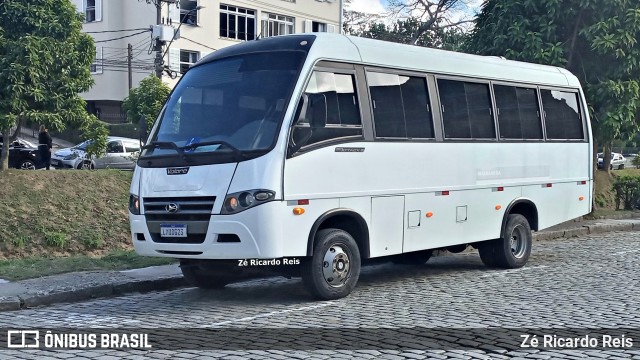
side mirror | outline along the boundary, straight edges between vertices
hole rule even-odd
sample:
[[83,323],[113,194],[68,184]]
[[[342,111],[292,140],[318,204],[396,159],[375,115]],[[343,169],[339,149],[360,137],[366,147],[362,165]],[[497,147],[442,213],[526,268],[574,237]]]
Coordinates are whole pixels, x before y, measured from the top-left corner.
[[309,108],[311,113],[309,114],[310,116],[309,122],[312,129],[316,129],[325,128],[327,121],[327,102],[325,94],[314,94],[313,96],[309,96],[310,104]]
[[139,138],[140,142],[144,144],[146,142],[148,129],[146,120],[145,115],[142,115],[139,122]]

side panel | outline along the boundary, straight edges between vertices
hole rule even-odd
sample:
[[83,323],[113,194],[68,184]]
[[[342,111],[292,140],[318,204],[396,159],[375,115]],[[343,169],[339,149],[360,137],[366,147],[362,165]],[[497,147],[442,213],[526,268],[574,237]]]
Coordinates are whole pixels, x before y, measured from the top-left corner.
[[374,257],[390,255],[402,253],[402,245],[404,218],[404,196],[386,196],[384,197],[375,197],[371,198],[370,245],[370,256]]

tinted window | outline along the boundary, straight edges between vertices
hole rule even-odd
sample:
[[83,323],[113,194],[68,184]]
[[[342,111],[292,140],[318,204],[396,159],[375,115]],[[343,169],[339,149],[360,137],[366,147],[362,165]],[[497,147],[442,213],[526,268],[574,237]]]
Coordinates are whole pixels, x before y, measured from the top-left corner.
[[139,144],[131,143],[125,143],[125,152],[129,153],[133,152],[137,152],[141,149],[140,148]]
[[546,90],[541,90],[542,103],[545,114],[545,120],[546,134],[548,139],[583,139],[583,128],[581,119],[579,114],[578,97],[576,93]]
[[433,138],[434,136],[431,114],[429,106],[429,100],[426,83],[424,78],[369,72],[367,77],[371,95],[374,115],[375,131],[377,137],[406,138]]
[[491,102],[489,90],[489,86],[485,84],[438,79],[438,85],[443,113],[443,119],[445,135],[446,138],[495,138],[495,129],[491,106]]
[[107,144],[107,152],[112,153],[123,153],[124,151],[124,149],[122,143],[119,141],[112,141]]
[[[305,91],[306,109],[304,113],[299,109],[300,117],[293,132],[293,143],[303,142],[308,145],[327,140],[337,138],[362,135],[361,121],[357,96],[355,89],[355,78],[351,75],[316,71],[312,75]],[[310,124],[320,120],[325,116],[326,111],[326,126],[312,129]]]
[[498,85],[494,85],[494,91],[498,112],[498,120],[500,137],[506,139],[542,139],[542,128],[539,113],[537,93],[537,89]]

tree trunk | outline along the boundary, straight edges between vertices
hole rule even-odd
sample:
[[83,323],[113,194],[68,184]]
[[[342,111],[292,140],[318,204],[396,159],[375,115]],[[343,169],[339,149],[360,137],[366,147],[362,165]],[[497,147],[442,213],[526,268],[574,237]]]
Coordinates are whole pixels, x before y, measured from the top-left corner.
[[16,128],[12,136],[11,135],[11,140],[14,141],[20,136],[20,134],[22,126],[22,121],[20,120],[18,120]]
[[603,155],[603,165],[602,170],[606,171],[610,173],[612,150],[611,152],[612,145],[613,144],[609,143],[605,145]]
[[10,131],[10,127],[4,127],[2,128],[3,140],[3,144],[2,148],[0,152],[0,171],[3,171],[8,169],[8,163],[9,147],[10,141],[9,137]]

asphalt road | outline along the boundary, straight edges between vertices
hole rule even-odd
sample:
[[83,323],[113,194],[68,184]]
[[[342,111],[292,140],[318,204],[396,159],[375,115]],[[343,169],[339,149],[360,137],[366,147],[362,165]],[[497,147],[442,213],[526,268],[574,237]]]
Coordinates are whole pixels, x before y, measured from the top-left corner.
[[[107,327],[111,329],[140,327],[164,329],[164,341],[153,343],[155,350],[0,350],[0,359],[72,358],[77,359],[157,358],[178,359],[188,358],[261,359],[312,358],[323,359],[355,358],[360,359],[484,359],[529,358],[533,359],[582,358],[640,359],[640,232],[620,232],[535,243],[529,264],[520,270],[486,270],[475,252],[434,258],[421,267],[386,264],[365,268],[357,289],[346,299],[324,302],[313,301],[303,289],[300,280],[275,279],[259,280],[229,286],[223,290],[201,290],[193,288],[0,313],[0,328],[34,328],[55,330],[63,327],[88,328]],[[540,334],[559,337],[584,336],[578,329],[588,329],[599,342],[603,334],[632,341],[632,347],[597,349],[519,349],[523,335],[534,333],[534,327]],[[158,350],[163,347],[181,346],[181,351]],[[493,346],[499,343],[510,344],[511,348],[498,349]],[[215,334],[203,332],[202,327],[217,330]]]

